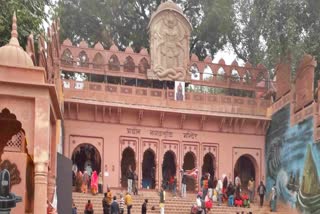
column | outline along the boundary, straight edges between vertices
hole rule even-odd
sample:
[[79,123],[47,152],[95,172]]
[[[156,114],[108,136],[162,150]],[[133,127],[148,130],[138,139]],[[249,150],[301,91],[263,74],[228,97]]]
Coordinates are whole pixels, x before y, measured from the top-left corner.
[[34,214],[42,214],[47,213],[47,185],[48,167],[48,163],[44,162],[36,162],[35,165],[35,176],[34,180],[35,184],[34,201]]

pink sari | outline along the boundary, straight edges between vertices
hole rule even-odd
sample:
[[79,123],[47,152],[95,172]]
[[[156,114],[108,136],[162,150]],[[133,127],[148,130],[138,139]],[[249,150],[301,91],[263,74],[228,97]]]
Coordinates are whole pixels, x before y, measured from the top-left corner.
[[93,195],[97,194],[98,190],[98,176],[96,171],[94,171],[91,177],[91,188],[92,194],[95,194]]

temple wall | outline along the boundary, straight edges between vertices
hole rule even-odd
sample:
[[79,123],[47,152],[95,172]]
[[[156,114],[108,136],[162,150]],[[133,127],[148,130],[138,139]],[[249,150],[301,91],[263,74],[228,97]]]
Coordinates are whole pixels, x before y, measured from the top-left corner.
[[[290,121],[290,117],[292,113],[290,104],[287,104],[278,111],[273,114],[271,123],[267,134],[266,141],[265,157],[267,178],[266,182],[267,192],[269,193],[273,184],[276,183],[278,192],[279,200],[293,209],[306,213],[318,213],[319,209],[319,203],[314,203],[307,198],[309,197],[320,198],[319,185],[320,159],[320,143],[314,143],[314,118],[309,116],[297,124],[291,126]],[[308,179],[314,179],[312,183],[314,192],[305,192],[301,191],[304,183],[308,183]],[[310,156],[308,147],[310,146],[314,164],[306,164],[308,159]],[[306,198],[301,197],[302,195],[307,196]]]
[[[141,175],[143,156],[143,152],[149,147],[155,150],[156,156],[157,179],[161,181],[161,167],[164,153],[168,150],[175,151],[177,162],[177,169],[181,169],[183,162],[183,158],[186,152],[191,151],[195,153],[196,159],[196,167],[201,170],[204,155],[209,151],[214,154],[216,161],[216,175],[220,177],[221,175],[226,174],[229,178],[233,178],[234,168],[236,162],[241,155],[247,155],[251,157],[254,163],[256,172],[256,181],[264,180],[264,161],[263,157],[264,151],[264,136],[251,134],[237,134],[229,132],[209,131],[194,131],[189,129],[199,126],[199,120],[193,120],[184,124],[183,129],[179,128],[181,118],[169,117],[165,120],[166,128],[159,128],[159,116],[152,115],[147,112],[143,119],[143,125],[121,124],[117,124],[75,120],[64,120],[65,134],[64,133],[65,142],[64,153],[67,157],[71,158],[74,149],[79,145],[83,143],[88,143],[94,145],[99,151],[102,157],[102,169],[109,172],[109,176],[104,178],[104,189],[107,184],[112,187],[120,187],[121,168],[121,154],[124,149],[129,146],[135,151],[136,157],[137,169],[141,180]],[[127,110],[125,115],[121,115],[121,123],[128,122],[133,119],[136,120],[137,114],[130,115]],[[80,108],[82,113],[87,110]],[[214,121],[208,122],[214,124]],[[184,128],[188,127],[189,131]]]

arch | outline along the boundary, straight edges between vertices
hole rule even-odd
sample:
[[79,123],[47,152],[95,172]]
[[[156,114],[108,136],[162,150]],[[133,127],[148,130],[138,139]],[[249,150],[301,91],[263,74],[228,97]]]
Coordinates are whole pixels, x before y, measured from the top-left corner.
[[209,173],[211,178],[213,179],[215,177],[216,167],[216,159],[214,155],[210,152],[208,152],[208,154],[207,152],[203,158],[202,173],[202,175],[206,173]]
[[172,176],[176,176],[176,157],[175,153],[171,150],[167,150],[169,151],[166,151],[163,158],[162,169],[162,185],[169,187],[167,186],[170,177]]
[[134,150],[130,147],[125,148],[122,153],[121,164],[121,185],[122,187],[126,187],[128,186],[127,181],[127,172],[129,168],[130,164],[131,166],[133,171],[137,170],[136,169],[136,161],[135,154]]
[[155,188],[156,164],[156,159],[155,161],[156,156],[154,151],[150,148],[146,150],[145,151],[143,155],[142,170],[142,184],[143,188],[147,188],[153,189]]
[[124,64],[124,72],[131,72],[131,73],[135,72],[135,65],[133,60],[131,56],[127,56],[129,57],[126,57]]
[[73,64],[73,56],[70,50],[69,49],[65,49],[62,54],[61,61],[61,62],[63,65],[67,65],[72,66]]
[[146,74],[148,69],[150,69],[150,66],[146,58],[145,57],[141,59],[138,66],[139,73],[144,74]]
[[[195,168],[196,166],[196,156],[193,152],[189,151],[184,156],[183,167],[182,167],[184,171],[186,170],[190,170]],[[187,183],[187,191],[195,191],[196,189],[196,180],[188,176],[187,177],[186,181]]]
[[240,76],[237,70],[233,69],[231,72],[231,81],[234,82],[240,82]]
[[194,64],[190,67],[191,79],[194,80],[200,80],[200,73],[197,65],[195,64]]
[[73,165],[76,165],[78,170],[82,172],[91,168],[92,172],[95,171],[99,174],[101,170],[101,166],[102,162],[101,155],[99,151],[94,145],[87,143],[82,143],[84,144],[80,144],[73,150],[71,158]]
[[225,70],[221,67],[220,67],[217,72],[217,80],[224,81],[226,80],[225,74],[226,76]]
[[110,58],[108,62],[108,69],[112,71],[120,71],[120,64],[119,60],[117,56],[113,54]]
[[243,82],[246,84],[251,84],[252,82],[252,74],[247,70],[244,75],[243,78]]
[[79,65],[82,67],[89,67],[89,59],[85,51],[81,51],[79,54]]
[[237,160],[234,167],[234,178],[238,176],[239,176],[241,182],[242,188],[247,188],[249,179],[253,177],[255,181],[257,181],[258,167],[256,160],[251,155],[247,154],[244,155],[240,156]]
[[207,81],[211,81],[213,78],[213,72],[210,66],[206,65],[204,71],[203,76],[203,80]]
[[104,62],[103,57],[101,53],[98,53],[94,56],[93,61],[93,68],[96,69],[102,69],[103,67]]

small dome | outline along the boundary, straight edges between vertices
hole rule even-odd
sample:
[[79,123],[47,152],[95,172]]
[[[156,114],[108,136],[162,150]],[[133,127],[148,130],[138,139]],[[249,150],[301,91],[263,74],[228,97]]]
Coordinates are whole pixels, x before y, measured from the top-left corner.
[[14,13],[12,21],[12,27],[11,38],[8,44],[0,48],[0,64],[4,65],[8,65],[29,66],[34,66],[33,62],[31,58],[23,49],[20,45],[18,40],[17,37],[18,37],[16,21],[16,17],[15,13]]
[[160,4],[157,10],[157,12],[159,12],[163,10],[175,10],[180,13],[183,14],[183,10],[175,3],[170,0],[165,2]]

